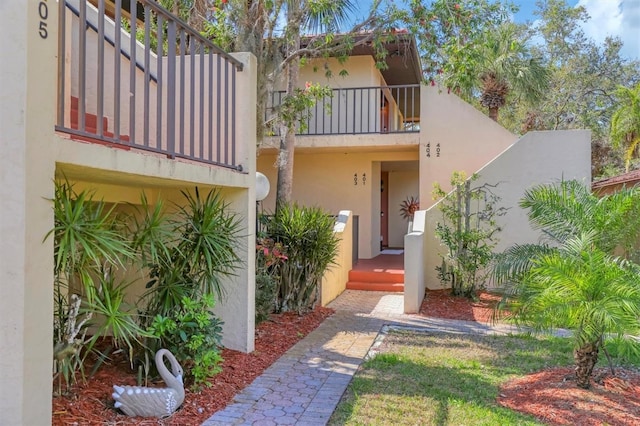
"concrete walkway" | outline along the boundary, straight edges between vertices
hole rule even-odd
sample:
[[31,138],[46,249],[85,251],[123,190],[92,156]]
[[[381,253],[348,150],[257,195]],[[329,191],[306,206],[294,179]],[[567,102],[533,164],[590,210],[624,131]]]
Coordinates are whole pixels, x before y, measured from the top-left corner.
[[494,327],[473,322],[429,318],[403,314],[403,293],[366,292],[347,290],[328,306],[337,311],[315,330],[293,347],[251,384],[235,397],[232,403],[208,419],[202,426],[227,425],[326,425],[354,374],[384,325],[406,326],[443,332],[460,333],[505,334],[516,330],[507,326]]

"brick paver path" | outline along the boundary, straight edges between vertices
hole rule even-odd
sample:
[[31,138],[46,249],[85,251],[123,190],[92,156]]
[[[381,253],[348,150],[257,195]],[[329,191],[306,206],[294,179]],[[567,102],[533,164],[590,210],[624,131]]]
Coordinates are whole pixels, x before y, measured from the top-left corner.
[[293,347],[251,384],[235,397],[232,403],[208,419],[202,426],[227,425],[325,425],[328,421],[354,374],[384,325],[400,325],[460,333],[499,333],[511,331],[506,327],[498,328],[472,322],[437,319],[403,314],[403,295],[398,293],[366,292],[347,290],[328,306],[337,311],[315,330]]

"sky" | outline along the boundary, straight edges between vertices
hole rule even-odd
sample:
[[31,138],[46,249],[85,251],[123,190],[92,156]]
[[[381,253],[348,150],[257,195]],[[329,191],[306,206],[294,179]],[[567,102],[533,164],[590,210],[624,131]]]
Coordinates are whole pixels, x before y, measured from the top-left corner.
[[[588,37],[600,44],[610,35],[620,37],[624,44],[621,51],[622,55],[630,59],[640,59],[640,0],[566,0],[567,4],[574,7],[583,6],[591,18],[583,26],[583,30]],[[512,0],[520,9],[514,18],[516,22],[534,21],[538,17],[533,14],[536,0]]]
[[[621,37],[624,45],[621,51],[622,56],[632,59],[640,60],[640,0],[565,0],[571,6],[584,6],[591,19],[582,26],[586,35],[600,45],[608,35]],[[536,0],[510,0],[519,7],[519,12],[513,17],[516,22],[523,23],[528,21],[534,23],[537,17],[534,13]],[[353,0],[358,4],[360,11],[365,12],[371,4],[371,0]]]

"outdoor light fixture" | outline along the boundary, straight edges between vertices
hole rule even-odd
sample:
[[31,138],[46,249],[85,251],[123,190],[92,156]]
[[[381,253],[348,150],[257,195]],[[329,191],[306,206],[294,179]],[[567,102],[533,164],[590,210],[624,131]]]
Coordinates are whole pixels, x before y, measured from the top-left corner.
[[259,172],[256,172],[256,201],[261,201],[265,199],[268,195],[270,191],[270,184],[268,178],[263,174]]

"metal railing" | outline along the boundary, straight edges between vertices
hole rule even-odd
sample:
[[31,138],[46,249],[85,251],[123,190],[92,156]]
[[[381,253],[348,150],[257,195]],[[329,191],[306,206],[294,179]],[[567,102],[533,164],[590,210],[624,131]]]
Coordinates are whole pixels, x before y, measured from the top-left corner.
[[132,147],[164,154],[171,158],[178,157],[240,170],[236,155],[236,73],[242,71],[243,64],[225,53],[179,19],[151,0],[129,0],[127,9],[123,7],[123,0],[113,0],[114,12],[112,18],[105,13],[105,0],[97,0],[97,8],[85,0],[61,0],[59,4],[59,41],[57,130],[88,141],[104,142],[124,147]]
[[[420,85],[408,85],[364,87],[332,89],[332,96],[318,101],[304,113],[303,125],[298,127],[296,131],[298,135],[370,134],[420,132]],[[278,109],[286,95],[284,91],[271,92],[268,101],[265,119],[267,123],[275,123]],[[273,125],[271,129],[274,135],[279,135],[279,126]]]

